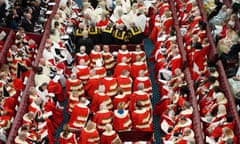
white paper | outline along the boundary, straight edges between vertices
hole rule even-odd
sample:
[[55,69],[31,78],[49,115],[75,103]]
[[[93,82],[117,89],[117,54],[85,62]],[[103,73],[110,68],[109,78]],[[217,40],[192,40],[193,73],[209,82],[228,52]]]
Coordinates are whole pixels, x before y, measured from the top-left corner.
[[48,10],[46,13],[48,15],[49,15],[53,12]]
[[0,34],[0,40],[3,40],[5,38],[6,34],[5,30],[4,32],[3,30]]
[[57,4],[54,2],[49,2],[48,4],[49,6],[53,6]]
[[62,38],[60,39],[69,39],[69,35],[64,35],[60,37]]

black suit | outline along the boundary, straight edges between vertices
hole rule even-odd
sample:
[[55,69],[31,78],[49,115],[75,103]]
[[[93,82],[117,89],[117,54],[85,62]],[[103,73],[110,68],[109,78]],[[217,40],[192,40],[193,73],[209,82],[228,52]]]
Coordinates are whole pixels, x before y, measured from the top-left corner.
[[33,23],[38,22],[40,14],[40,10],[41,10],[40,6],[33,6],[31,7],[33,11],[32,16],[32,21]]
[[128,38],[128,42],[131,44],[138,44],[142,43],[142,42],[144,38],[143,32],[142,31],[140,27],[139,27],[134,26],[130,28],[127,32]]
[[22,21],[21,26],[22,27],[23,27],[26,32],[34,32],[34,24],[33,23],[29,21],[24,18]]
[[[6,17],[6,11],[5,7],[6,9],[6,4],[5,3],[2,5],[0,5],[0,18],[4,18]],[[2,19],[0,19],[0,20],[1,20]]]
[[104,44],[112,44],[113,42],[113,38],[112,34],[114,30],[114,27],[110,25],[107,26],[107,27],[102,30],[101,35],[101,43]]

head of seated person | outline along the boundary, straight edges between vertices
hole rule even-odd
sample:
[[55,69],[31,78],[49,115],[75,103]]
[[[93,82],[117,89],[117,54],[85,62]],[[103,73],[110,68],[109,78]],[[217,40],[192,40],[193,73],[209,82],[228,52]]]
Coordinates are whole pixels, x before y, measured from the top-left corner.
[[31,7],[27,7],[24,11],[25,15],[27,13],[32,14],[33,10]]
[[122,46],[121,44],[121,50],[123,51],[127,51],[128,49],[127,50],[127,45],[123,44]]

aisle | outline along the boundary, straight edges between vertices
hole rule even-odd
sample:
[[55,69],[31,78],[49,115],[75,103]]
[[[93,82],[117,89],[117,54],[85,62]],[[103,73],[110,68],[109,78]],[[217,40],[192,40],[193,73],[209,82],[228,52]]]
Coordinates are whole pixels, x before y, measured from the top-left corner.
[[64,118],[62,122],[58,128],[56,129],[55,138],[56,141],[55,144],[58,144],[58,139],[60,135],[60,134],[63,129],[64,124],[66,124],[68,122],[69,118],[69,116],[66,109],[67,104],[68,100],[69,99],[65,99],[63,103],[59,104],[64,107],[63,112]]
[[[158,85],[155,83],[154,70],[154,63],[152,62],[148,62],[148,66],[150,71],[150,76],[152,83],[153,95],[152,99],[153,111],[155,108],[156,104],[160,101],[160,97],[158,89]],[[154,132],[155,144],[161,144],[160,138],[162,135],[162,134],[159,127],[159,123],[160,117],[155,115],[153,116]],[[153,43],[148,39],[145,39],[144,42],[144,46],[145,52],[147,56],[148,59],[151,55],[151,53],[154,47]]]

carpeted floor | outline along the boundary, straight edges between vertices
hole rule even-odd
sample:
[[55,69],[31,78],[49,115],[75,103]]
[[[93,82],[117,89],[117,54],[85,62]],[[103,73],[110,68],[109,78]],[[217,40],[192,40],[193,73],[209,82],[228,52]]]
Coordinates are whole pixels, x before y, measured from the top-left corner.
[[[152,101],[153,109],[155,109],[155,105],[159,102],[160,98],[160,96],[158,90],[158,86],[155,82],[154,71],[153,72],[154,63],[150,62],[148,65],[150,71],[150,75],[153,87],[153,94]],[[159,127],[159,116],[155,116],[154,114],[153,118],[154,128],[154,132],[155,144],[161,144],[160,139],[160,138],[162,135],[162,134]],[[66,110],[67,100],[66,100],[60,105],[64,106],[64,111],[63,109],[64,115],[64,119],[62,123],[58,129],[56,131],[55,137],[56,141],[58,140],[60,133],[62,130],[64,124],[68,122],[69,117]],[[154,46],[152,42],[149,39],[145,39],[144,42],[144,48],[148,59],[151,55],[151,51],[152,52]],[[57,144],[58,144],[58,142],[54,143]]]
[[[152,82],[153,94],[152,100],[153,110],[155,109],[156,104],[160,101],[160,97],[158,89],[158,86],[155,81],[154,72],[153,67],[154,69],[154,63],[152,62],[148,62],[148,66],[150,71],[150,77]],[[159,123],[160,117],[155,115],[153,116],[154,132],[155,144],[161,144],[160,139],[160,138],[162,135],[162,134],[159,127]],[[148,39],[145,39],[144,42],[144,46],[145,52],[147,56],[147,58],[151,57],[151,53],[154,47],[153,43]]]
[[58,144],[58,139],[63,128],[63,125],[67,123],[69,119],[69,116],[66,109],[67,104],[68,100],[67,98],[62,104],[61,102],[61,106],[65,107],[64,108],[63,113],[64,117],[63,121],[59,127],[60,128],[57,128],[55,135],[55,140],[56,140],[55,144]]

